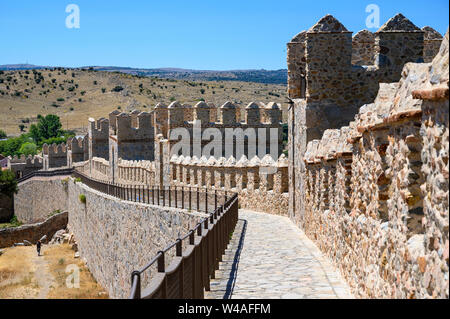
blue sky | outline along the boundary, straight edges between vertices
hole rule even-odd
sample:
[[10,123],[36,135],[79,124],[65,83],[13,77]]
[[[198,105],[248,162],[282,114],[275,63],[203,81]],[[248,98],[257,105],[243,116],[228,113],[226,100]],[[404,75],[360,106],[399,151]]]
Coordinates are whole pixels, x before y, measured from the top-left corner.
[[[315,0],[232,0],[222,1],[208,0],[148,0],[144,1],[94,0],[29,0],[0,0],[0,64],[27,63],[39,65],[64,66],[76,67],[90,65],[141,67],[145,68],[174,67],[210,70],[255,69],[275,69],[286,68],[286,43],[297,33],[310,27],[325,14],[332,14],[354,33],[366,27],[366,6],[373,3],[379,6],[381,24],[398,12],[402,13],[419,27],[430,25],[444,35],[449,23],[449,6],[446,0],[393,1],[383,0],[357,1]],[[69,14],[65,12],[66,6],[72,3],[80,7],[80,29],[66,29],[65,20]]]

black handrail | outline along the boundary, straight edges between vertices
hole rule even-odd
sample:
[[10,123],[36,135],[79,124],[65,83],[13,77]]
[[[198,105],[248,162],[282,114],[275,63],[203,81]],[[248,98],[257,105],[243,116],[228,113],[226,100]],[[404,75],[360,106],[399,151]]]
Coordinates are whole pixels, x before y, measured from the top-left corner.
[[70,175],[74,172],[74,168],[65,168],[61,169],[48,171],[40,170],[34,171],[16,180],[19,184],[20,183],[34,177],[46,177],[59,176]]
[[[169,186],[137,185],[133,184],[125,185],[95,179],[75,169],[71,173],[75,178],[79,178],[83,183],[92,188],[106,194],[123,200],[168,207],[179,208],[209,213],[213,211],[219,205],[223,204],[227,199],[229,192],[223,190],[219,190],[214,192],[208,192],[207,188],[203,187],[183,186]],[[189,196],[184,196],[187,191]]]
[[[140,270],[132,271],[132,278],[130,298],[134,299],[147,298],[202,298],[204,289],[209,291],[209,278],[214,278],[214,273],[217,269],[230,239],[230,234],[236,226],[238,215],[238,194],[219,190],[212,192],[205,188],[185,186],[166,186],[142,185],[138,186],[117,184],[94,179],[74,169],[73,176],[89,187],[106,194],[124,200],[153,205],[187,208],[207,213],[207,217],[202,218],[199,223],[185,235],[170,244],[154,256],[149,263]],[[145,296],[141,296],[141,275],[157,262],[158,275],[152,279],[150,287],[146,289]],[[174,262],[178,262],[167,273],[165,265],[165,254],[175,246],[176,250]],[[173,283],[167,278],[176,274],[178,279],[179,286],[167,288],[168,282]],[[182,242],[188,238],[191,249],[182,251]],[[191,269],[191,273],[185,273],[187,268]],[[192,267],[183,267],[185,263]],[[209,205],[210,200],[215,202]],[[184,196],[187,191],[189,196]],[[192,201],[196,203],[195,208]],[[186,287],[184,281],[188,282]],[[166,191],[168,196],[166,201]],[[199,196],[203,196],[202,201]],[[194,262],[196,267],[192,266]]]
[[[201,278],[197,278],[199,283],[192,282],[192,287],[189,287],[192,292],[190,298],[199,298],[203,297],[203,289],[209,290],[209,279],[203,279],[213,277],[214,273],[218,268],[218,263],[227,246],[230,239],[230,234],[234,229],[237,222],[238,200],[238,194],[234,193],[225,203],[207,217],[203,218],[199,223],[184,236],[178,239],[156,254],[151,261],[140,270],[132,272],[131,278],[132,282],[131,287],[130,299],[153,298],[173,298],[174,296],[168,295],[166,283],[161,285],[155,284],[150,286],[153,288],[144,296],[141,295],[141,275],[154,264],[158,263],[158,273],[163,274],[163,278],[155,278],[156,281],[160,280],[165,281],[167,276],[175,273],[181,272],[180,281],[184,282],[185,276],[180,265],[184,262],[185,258],[196,258],[200,265],[206,263],[206,268],[202,266]],[[177,247],[177,251],[176,256],[181,258],[177,265],[173,267],[170,273],[166,272],[164,261],[164,254],[173,247]],[[181,242],[189,237],[189,245],[198,250],[197,254],[192,251],[190,255],[186,257],[180,249]],[[179,287],[175,292],[175,298],[181,298],[186,297],[184,289]],[[196,233],[199,239],[195,241]],[[206,250],[205,256],[205,247],[211,247]],[[154,297],[159,294],[163,297]],[[194,273],[198,270],[193,269]]]

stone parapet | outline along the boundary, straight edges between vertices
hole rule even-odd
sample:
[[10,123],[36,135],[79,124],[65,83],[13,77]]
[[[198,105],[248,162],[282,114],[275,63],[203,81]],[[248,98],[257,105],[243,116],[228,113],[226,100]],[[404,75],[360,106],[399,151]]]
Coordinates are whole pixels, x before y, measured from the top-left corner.
[[303,160],[305,167],[303,178],[305,189],[302,199],[305,214],[298,222],[305,232],[335,263],[352,288],[356,296],[367,298],[449,298],[448,266],[449,250],[448,227],[448,184],[449,180],[448,147],[449,122],[448,117],[448,31],[439,52],[431,63],[407,63],[402,70],[402,75],[398,83],[382,84],[374,102],[363,106],[348,127],[326,130],[321,138],[308,143]]

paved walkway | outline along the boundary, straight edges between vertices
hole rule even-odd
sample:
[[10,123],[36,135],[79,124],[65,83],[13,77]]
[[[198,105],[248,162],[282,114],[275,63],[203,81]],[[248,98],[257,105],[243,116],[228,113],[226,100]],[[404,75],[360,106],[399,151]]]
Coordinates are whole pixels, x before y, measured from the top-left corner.
[[244,210],[240,210],[238,225],[218,271],[216,271],[216,278],[211,280],[211,291],[205,293],[205,298],[212,299],[226,299],[230,298],[241,299],[262,298],[266,299],[285,298],[289,299],[312,298],[353,298],[347,285],[340,276],[338,272],[322,254],[312,241],[286,217]]

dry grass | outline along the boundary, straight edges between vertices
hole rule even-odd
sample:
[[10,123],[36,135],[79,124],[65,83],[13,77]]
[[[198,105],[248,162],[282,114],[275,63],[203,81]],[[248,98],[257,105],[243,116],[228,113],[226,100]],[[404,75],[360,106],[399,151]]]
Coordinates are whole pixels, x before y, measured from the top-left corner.
[[[4,253],[0,258],[0,299],[35,298],[39,298],[42,294],[43,287],[39,285],[43,277],[48,289],[47,299],[101,299],[108,298],[107,294],[104,290],[95,280],[82,260],[74,258],[74,252],[67,243],[63,245],[43,246],[43,256],[39,257],[36,256],[36,247],[16,247],[6,248]],[[80,270],[80,288],[70,288],[66,287],[66,279],[69,273],[66,273],[66,267],[70,264],[74,264],[78,266]]]
[[[169,103],[174,100],[193,105],[201,99],[214,103],[218,106],[229,100],[244,108],[250,101],[258,101],[266,103],[272,101],[280,103],[283,109],[287,108],[286,99],[286,86],[282,85],[227,81],[192,81],[149,78],[145,77],[141,78],[131,75],[99,71],[73,70],[38,70],[44,79],[36,83],[32,71],[5,71],[0,77],[3,81],[0,85],[0,127],[9,134],[20,134],[19,125],[24,124],[27,132],[31,124],[37,122],[37,114],[55,114],[60,116],[64,129],[74,129],[79,132],[85,132],[87,128],[87,121],[89,117],[96,118],[107,117],[108,113],[120,107],[120,111],[129,111],[135,109],[149,111],[159,102]],[[119,92],[111,92],[115,86],[120,86],[124,89]],[[54,108],[53,104],[60,106]],[[16,96],[16,92],[21,92]]]
[[33,247],[14,247],[14,248],[6,248],[4,254],[0,256],[0,299],[13,298],[33,298],[37,297],[39,290],[35,280],[33,279],[36,268],[31,262],[33,253],[35,253]]
[[[49,270],[54,278],[54,287],[51,287],[48,297],[50,299],[107,299],[108,295],[105,291],[95,280],[82,260],[74,258],[74,252],[67,243],[66,244],[51,246],[44,252],[44,257],[49,263]],[[66,285],[66,279],[69,273],[66,273],[66,266],[73,264],[78,265],[80,272],[80,288],[68,288]]]

